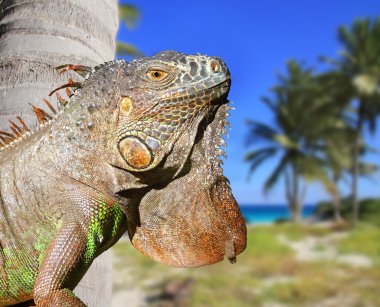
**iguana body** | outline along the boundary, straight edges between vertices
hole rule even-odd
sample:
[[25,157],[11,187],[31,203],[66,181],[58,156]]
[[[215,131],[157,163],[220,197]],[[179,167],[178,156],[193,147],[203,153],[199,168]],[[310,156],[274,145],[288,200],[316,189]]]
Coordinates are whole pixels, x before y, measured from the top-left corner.
[[228,107],[226,100],[230,84],[228,71],[223,62],[216,58],[201,56],[189,56],[171,51],[131,62],[115,61],[97,68],[82,84],[65,109],[47,124],[23,139],[6,146],[0,154],[0,305],[9,305],[33,299],[38,306],[77,306],[84,305],[72,292],[94,259],[115,243],[127,229],[133,245],[145,254],[161,262],[176,266],[195,266],[218,262],[226,256],[233,260],[246,246],[246,229],[238,208],[220,168],[219,149]]

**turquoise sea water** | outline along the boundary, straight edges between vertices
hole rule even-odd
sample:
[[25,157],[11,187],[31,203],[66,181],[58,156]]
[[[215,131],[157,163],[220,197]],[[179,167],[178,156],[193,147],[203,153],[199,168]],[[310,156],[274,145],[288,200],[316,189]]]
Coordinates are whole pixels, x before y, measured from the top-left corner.
[[[246,222],[250,224],[259,223],[266,223],[270,224],[280,219],[289,219],[291,216],[287,206],[285,205],[271,205],[245,204],[240,206],[241,211]],[[302,217],[306,218],[312,215],[316,207],[315,205],[305,205],[303,208]]]

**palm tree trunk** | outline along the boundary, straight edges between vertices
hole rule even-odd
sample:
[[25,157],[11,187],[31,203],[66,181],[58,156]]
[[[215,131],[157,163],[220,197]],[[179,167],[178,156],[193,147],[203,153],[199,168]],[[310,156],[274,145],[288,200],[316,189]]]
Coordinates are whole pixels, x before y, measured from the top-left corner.
[[301,217],[301,209],[298,201],[296,199],[291,205],[292,221],[297,224],[301,222],[302,218]]
[[359,219],[359,211],[360,211],[358,199],[358,186],[359,168],[360,142],[364,119],[364,113],[363,106],[364,104],[361,100],[360,103],[358,113],[358,118],[357,125],[355,131],[355,140],[353,150],[353,156],[352,161],[353,159],[352,176],[352,222],[355,227]]
[[[8,125],[7,119],[19,114],[31,128],[37,123],[29,105],[43,106],[41,99],[47,96],[50,90],[67,82],[67,76],[59,76],[53,67],[67,63],[77,63],[91,66],[114,58],[115,48],[115,36],[118,24],[117,0],[98,0],[88,1],[68,0],[62,1],[40,0],[1,0],[0,5],[0,129],[6,129]],[[97,259],[75,291],[78,296],[86,303],[91,306],[109,306],[111,301],[112,273],[112,259],[110,253],[106,253]]]
[[340,210],[341,204],[341,198],[338,186],[338,182],[339,178],[340,177],[334,176],[333,181],[336,188],[333,190],[335,190],[333,194],[332,192],[332,202],[334,213],[334,217],[336,222],[338,223],[342,223],[343,221]]
[[67,76],[60,76],[54,71],[54,67],[67,63],[78,63],[92,66],[114,58],[115,48],[115,36],[118,24],[117,0],[100,0],[86,1],[70,0],[62,1],[40,0],[2,0],[0,4],[0,101],[0,128],[4,128],[4,124],[10,116],[21,114],[26,124],[35,124],[35,120],[28,103],[43,106],[41,99],[46,96],[52,88],[67,82]]
[[292,172],[291,173],[291,184],[292,188],[290,198],[290,208],[292,216],[292,221],[295,223],[300,223],[301,219],[301,210],[299,192],[299,177],[296,165],[292,165],[291,168]]
[[336,222],[339,223],[343,222],[343,219],[341,215],[340,208],[341,204],[341,200],[340,195],[334,195],[332,201],[334,212],[334,217]]

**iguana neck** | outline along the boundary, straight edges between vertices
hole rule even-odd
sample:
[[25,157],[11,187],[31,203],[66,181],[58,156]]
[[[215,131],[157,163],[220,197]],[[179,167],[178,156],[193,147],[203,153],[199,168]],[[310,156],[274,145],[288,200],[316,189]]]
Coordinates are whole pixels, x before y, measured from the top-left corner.
[[106,79],[100,70],[96,73],[100,78],[95,75],[89,80],[85,80],[83,89],[79,90],[62,112],[53,121],[46,129],[50,129],[48,138],[41,138],[38,159],[47,159],[46,163],[53,164],[55,169],[59,169],[66,175],[84,184],[91,186],[108,194],[113,195],[121,190],[141,188],[147,186],[138,182],[139,180],[129,172],[113,167],[110,163],[110,148],[107,144],[112,143],[114,137],[112,123],[115,123],[115,106],[120,95],[115,88],[118,72],[123,63],[115,62],[111,70],[108,65]]
[[61,115],[57,117],[57,122],[54,128],[57,140],[73,144],[77,147],[96,153],[97,155],[101,155],[105,147],[105,142],[111,138],[112,128],[110,125],[115,122],[112,117],[116,115],[114,111],[119,95],[115,85],[117,81],[119,71],[124,62],[116,62],[111,65],[107,66],[107,75],[102,74],[102,68],[98,69],[90,78],[84,81],[81,89],[77,91],[75,95],[65,108]]

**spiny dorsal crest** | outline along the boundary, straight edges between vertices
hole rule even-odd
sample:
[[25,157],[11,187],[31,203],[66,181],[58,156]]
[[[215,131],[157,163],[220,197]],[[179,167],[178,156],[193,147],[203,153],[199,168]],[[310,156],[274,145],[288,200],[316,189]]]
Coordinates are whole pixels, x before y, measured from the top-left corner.
[[[6,148],[12,146],[33,133],[27,126],[21,117],[17,116],[17,124],[15,121],[9,120],[9,131],[4,131],[0,130],[0,152]],[[91,77],[99,71],[107,68],[117,63],[124,63],[124,60],[114,60],[99,65],[94,68],[82,65],[66,64],[56,67],[56,70],[61,74],[66,72],[73,71],[86,80]],[[69,101],[62,97],[59,91],[64,89],[66,95],[69,99],[74,95],[76,91],[82,87],[82,82],[78,81],[73,81],[70,77],[67,83],[55,89],[49,93],[49,96],[55,95],[57,99],[59,108],[61,107],[64,109],[67,105]],[[36,117],[39,125],[36,130],[41,127],[51,122],[59,113],[46,98],[42,99],[42,100],[52,114],[32,104],[31,103],[32,110]]]

